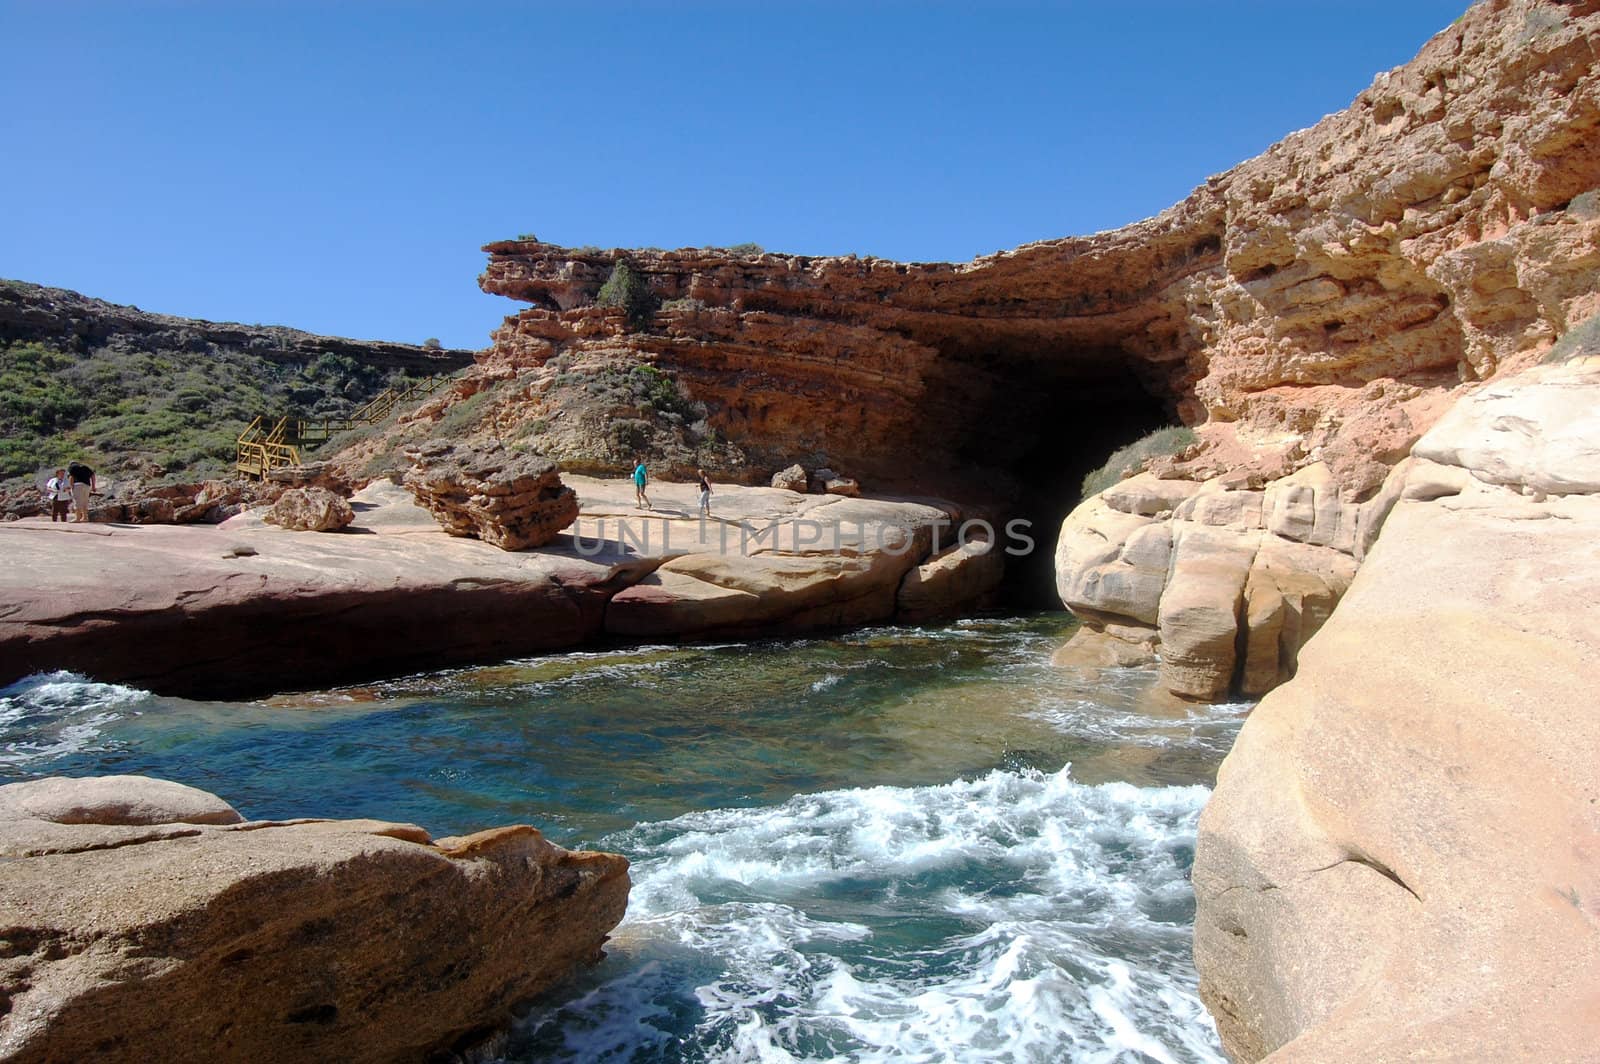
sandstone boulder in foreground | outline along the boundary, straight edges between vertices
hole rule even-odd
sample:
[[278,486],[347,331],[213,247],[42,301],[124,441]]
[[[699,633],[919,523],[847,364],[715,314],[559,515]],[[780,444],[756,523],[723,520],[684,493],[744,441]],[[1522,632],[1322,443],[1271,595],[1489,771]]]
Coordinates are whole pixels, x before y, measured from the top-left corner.
[[433,441],[406,453],[415,463],[404,484],[450,535],[475,537],[509,551],[547,545],[578,517],[579,502],[575,492],[563,484],[555,462],[535,454],[512,455],[497,444],[488,446]]
[[[51,779],[0,788],[0,923],[8,948],[0,958],[0,1058],[15,1062],[413,1060],[476,1041],[509,1019],[512,1007],[601,956],[601,945],[624,913],[629,885],[626,859],[613,854],[569,852],[522,825],[437,841],[416,826],[363,820],[226,823],[227,804],[205,792],[160,780],[116,777],[84,780]],[[33,819],[28,810],[67,815],[66,821]],[[105,809],[102,823],[83,820],[84,810]]]
[[1300,654],[1299,675],[1264,699],[1244,726],[1200,822],[1193,881],[1198,901],[1195,950],[1203,996],[1234,1059],[1288,1061],[1401,1060],[1592,1061],[1600,1051],[1600,658],[1600,368],[1549,367],[1483,386],[1460,402],[1421,440],[1385,489],[1394,508],[1339,609]]

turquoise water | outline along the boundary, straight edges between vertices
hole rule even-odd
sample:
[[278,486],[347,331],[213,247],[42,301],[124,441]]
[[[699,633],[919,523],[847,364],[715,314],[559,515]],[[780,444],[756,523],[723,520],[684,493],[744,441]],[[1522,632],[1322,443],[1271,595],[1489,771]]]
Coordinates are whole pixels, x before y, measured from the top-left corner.
[[830,638],[732,645],[603,649],[416,676],[373,686],[236,704],[183,702],[66,674],[37,677],[0,692],[0,781],[51,774],[148,773],[216,791],[251,818],[368,817],[415,822],[442,836],[518,820],[535,824],[557,843],[626,853],[636,885],[605,962],[536,1004],[509,1038],[508,1061],[978,1060],[1220,1061],[1213,1028],[1196,998],[1188,942],[1194,907],[1187,881],[1196,818],[1246,707],[1171,707],[1151,697],[1149,670],[1071,671],[1047,663],[1068,629],[1058,614],[919,628],[878,628]]

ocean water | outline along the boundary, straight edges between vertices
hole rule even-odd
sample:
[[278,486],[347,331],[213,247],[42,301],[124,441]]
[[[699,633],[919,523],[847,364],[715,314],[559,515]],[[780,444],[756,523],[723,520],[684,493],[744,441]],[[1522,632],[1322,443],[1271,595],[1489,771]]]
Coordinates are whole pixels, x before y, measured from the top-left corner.
[[67,673],[37,676],[0,692],[0,782],[57,774],[149,773],[220,793],[249,817],[364,816],[419,823],[438,836],[527,821],[564,846],[620,851],[632,860],[633,894],[604,962],[533,1004],[502,1047],[506,1061],[1222,1061],[1213,1026],[1197,998],[1189,945],[1194,903],[1188,881],[1197,815],[1248,706],[1176,707],[1152,695],[1152,670],[1074,671],[1048,665],[1070,622],[1058,615],[971,620],[942,627],[874,628],[835,637],[741,644],[602,648],[245,704],[173,700]]

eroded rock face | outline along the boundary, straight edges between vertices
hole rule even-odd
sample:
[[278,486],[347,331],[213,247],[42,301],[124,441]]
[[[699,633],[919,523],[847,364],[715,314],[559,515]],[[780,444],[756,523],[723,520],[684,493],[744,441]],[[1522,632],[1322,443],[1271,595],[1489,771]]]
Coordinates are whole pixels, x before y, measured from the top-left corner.
[[1592,684],[1600,669],[1600,366],[1546,367],[1474,390],[1431,430],[1385,486],[1393,507],[1354,584],[1315,640],[1303,648],[1296,677],[1263,699],[1245,724],[1200,822],[1193,881],[1198,899],[1195,948],[1203,996],[1234,1059],[1288,1061],[1375,1060],[1583,1060],[1600,1044],[1600,1013],[1593,1007],[1600,974],[1600,727]]
[[265,521],[291,531],[333,532],[343,529],[354,520],[354,512],[348,501],[324,487],[288,488],[278,498],[263,517]]
[[512,1007],[601,956],[601,944],[624,913],[629,885],[626,860],[616,854],[567,852],[527,826],[502,827],[463,838],[433,840],[418,826],[366,820],[229,823],[230,807],[215,796],[160,780],[115,777],[95,780],[54,779],[0,787],[0,910],[9,946],[0,964],[7,1008],[0,1020],[0,1057],[17,1062],[170,1060],[174,1061],[334,1059],[371,1062],[416,1059],[482,1036],[509,1019]]
[[1298,649],[1321,627],[1355,574],[1367,527],[1381,523],[1387,500],[1358,504],[1342,502],[1330,470],[1318,463],[1257,490],[1227,487],[1222,481],[1163,480],[1146,472],[1113,486],[1079,506],[1063,523],[1056,549],[1057,590],[1063,602],[1085,622],[1077,638],[1100,643],[1095,658],[1106,657],[1105,635],[1144,650],[1119,649],[1110,656],[1137,662],[1159,645],[1163,683],[1172,694],[1211,701],[1235,691],[1258,696],[1293,675]]
[[[563,391],[541,389],[551,360],[605,350],[664,370],[753,464],[771,469],[819,452],[877,487],[971,496],[952,485],[979,455],[981,484],[1004,487],[1022,456],[1065,423],[1080,426],[1123,419],[1131,405],[1162,405],[1199,431],[1201,446],[1171,473],[1199,480],[1235,472],[1256,489],[1320,461],[1350,503],[1369,498],[1461,384],[1531,363],[1555,336],[1600,310],[1594,282],[1600,243],[1600,80],[1594,60],[1600,17],[1593,4],[1484,0],[1434,37],[1409,65],[1379,76],[1350,106],[1212,180],[1162,215],[1107,234],[1042,242],[957,265],[683,249],[664,252],[580,252],[530,241],[491,243],[483,289],[533,304],[502,326],[474,373],[515,384],[528,401],[504,406],[502,416],[555,425]],[[663,303],[648,323],[593,304],[600,285],[623,258]]]
[[510,552],[547,544],[578,517],[579,503],[576,494],[562,483],[556,463],[535,454],[512,455],[498,445],[459,445],[438,441],[407,452],[414,465],[403,483],[451,535],[476,537]]
[[793,464],[775,473],[771,479],[771,486],[800,493],[806,493],[809,482],[809,477],[805,469],[800,464]]

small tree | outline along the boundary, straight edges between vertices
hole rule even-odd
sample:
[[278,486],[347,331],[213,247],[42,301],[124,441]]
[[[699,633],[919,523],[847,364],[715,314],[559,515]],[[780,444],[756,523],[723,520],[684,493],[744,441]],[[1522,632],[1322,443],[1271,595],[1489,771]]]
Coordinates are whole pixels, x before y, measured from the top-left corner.
[[643,329],[649,325],[659,302],[651,291],[645,277],[624,260],[616,263],[607,279],[600,289],[596,299],[598,305],[608,307],[619,307],[625,310],[630,324],[634,329]]
[[422,345],[425,349],[432,350],[438,350],[442,349],[442,343],[437,337],[431,337],[424,340]]

